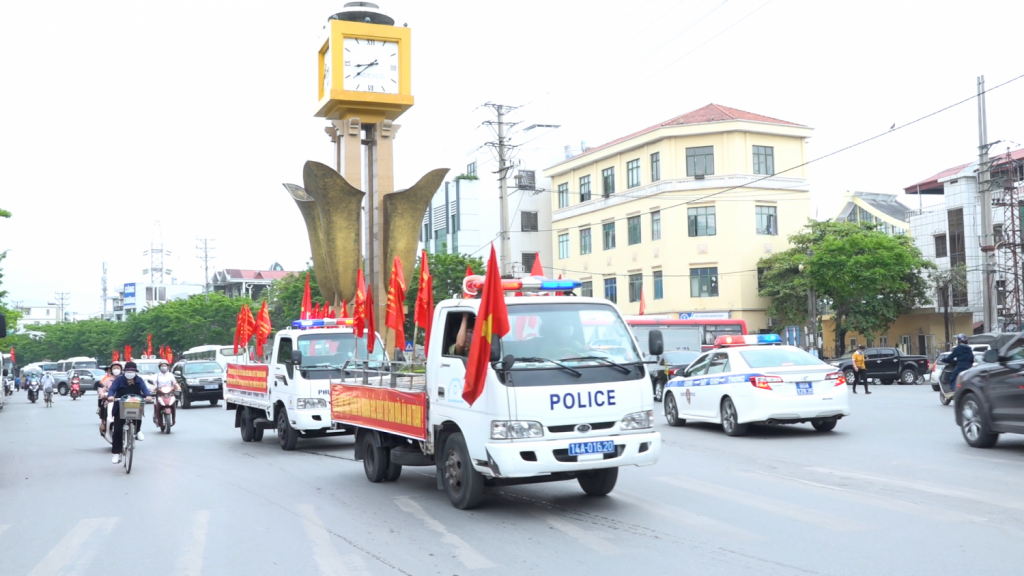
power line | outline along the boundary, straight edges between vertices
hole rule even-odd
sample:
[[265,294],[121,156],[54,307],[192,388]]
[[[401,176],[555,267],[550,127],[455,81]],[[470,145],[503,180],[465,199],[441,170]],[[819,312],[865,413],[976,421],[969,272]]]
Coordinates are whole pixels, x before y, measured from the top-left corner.
[[203,263],[205,283],[204,284],[204,293],[208,302],[209,299],[210,288],[209,271],[209,262],[215,258],[209,254],[214,248],[210,245],[215,239],[201,238],[197,240],[196,249],[200,251],[200,254],[196,257]]
[[58,307],[58,315],[57,322],[65,322],[64,312],[68,305],[70,301],[70,292],[56,292],[55,297]]

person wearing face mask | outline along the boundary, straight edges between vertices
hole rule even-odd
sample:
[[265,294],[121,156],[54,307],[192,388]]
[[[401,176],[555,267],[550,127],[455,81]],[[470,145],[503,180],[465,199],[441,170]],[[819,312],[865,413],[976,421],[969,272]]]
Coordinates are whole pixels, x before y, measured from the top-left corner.
[[[161,361],[159,364],[159,373],[155,379],[154,391],[158,391],[162,386],[172,386],[176,394],[180,393],[180,386],[174,377],[170,372],[169,365],[167,361]],[[153,419],[154,425],[159,426],[156,415],[156,410],[154,410]]]
[[[113,402],[113,412],[115,419],[114,424],[112,448],[112,464],[118,464],[121,460],[121,453],[123,446],[123,432],[124,420],[119,417],[119,406],[115,399],[128,395],[145,396],[148,402],[152,397],[151,393],[145,383],[144,379],[138,376],[138,369],[136,363],[129,360],[125,365],[123,374],[115,379],[107,393],[108,401]],[[139,430],[134,438],[139,441],[144,440],[144,434]],[[137,431],[141,425],[141,421],[138,421]]]
[[107,367],[106,373],[100,382],[97,390],[98,394],[98,405],[97,412],[100,416],[100,431],[101,435],[105,435],[106,431],[107,411],[106,400],[107,396],[107,392],[115,379],[121,375],[122,371],[121,364],[116,362]]

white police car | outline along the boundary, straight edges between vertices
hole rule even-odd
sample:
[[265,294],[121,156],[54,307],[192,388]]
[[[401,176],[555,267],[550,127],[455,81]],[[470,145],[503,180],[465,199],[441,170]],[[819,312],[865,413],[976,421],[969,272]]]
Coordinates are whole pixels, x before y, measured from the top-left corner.
[[796,347],[779,345],[780,337],[775,335],[722,336],[715,340],[716,348],[704,353],[666,384],[664,400],[665,416],[671,426],[682,426],[687,420],[720,423],[729,436],[741,436],[747,432],[750,424],[792,424],[810,422],[818,432],[832,430],[839,419],[849,415],[848,391],[843,374],[805,351]]

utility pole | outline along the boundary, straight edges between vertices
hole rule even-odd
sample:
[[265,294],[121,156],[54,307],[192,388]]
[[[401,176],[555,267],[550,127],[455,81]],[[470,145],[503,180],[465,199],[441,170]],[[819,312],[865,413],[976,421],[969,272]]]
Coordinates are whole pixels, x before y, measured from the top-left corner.
[[56,292],[55,295],[58,307],[58,322],[65,322],[64,312],[70,300],[70,292]]
[[105,320],[107,316],[106,310],[107,302],[107,262],[102,262],[102,270],[103,272],[101,281],[102,295],[102,313],[101,318]]
[[202,253],[196,257],[202,261],[204,270],[204,293],[206,296],[206,300],[209,301],[210,286],[209,275],[209,263],[214,257],[210,255],[210,251],[214,248],[209,244],[213,242],[213,239],[203,238],[197,240],[197,244],[196,248]]
[[983,289],[983,324],[985,333],[996,330],[996,308],[997,299],[994,294],[996,287],[994,277],[994,256],[992,214],[992,199],[990,181],[989,142],[988,144],[984,75],[977,78],[978,102],[979,148],[978,190],[981,196],[980,240],[982,255]]
[[512,167],[509,162],[509,153],[514,147],[507,142],[506,127],[510,128],[518,123],[509,123],[504,120],[505,115],[517,108],[513,106],[490,103],[484,105],[492,108],[498,120],[485,122],[484,124],[497,127],[497,142],[492,142],[485,144],[497,150],[499,166],[497,172],[499,181],[500,199],[500,264],[502,276],[511,274],[511,257],[507,187],[507,176]]

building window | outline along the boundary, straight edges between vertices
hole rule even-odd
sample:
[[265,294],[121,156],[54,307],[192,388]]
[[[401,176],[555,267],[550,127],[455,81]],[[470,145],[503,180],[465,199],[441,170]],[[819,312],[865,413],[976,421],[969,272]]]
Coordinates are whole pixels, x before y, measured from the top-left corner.
[[712,236],[716,235],[716,224],[715,207],[700,207],[698,208],[688,208],[688,234],[690,237],[703,236]]
[[447,229],[445,228],[434,231],[434,253],[447,253]]
[[755,206],[756,220],[756,229],[758,235],[778,235],[777,218],[777,208],[774,206]]
[[643,278],[642,274],[630,274],[628,280],[629,302],[640,302],[643,282]]
[[538,212],[531,212],[523,211],[521,214],[521,231],[526,232],[534,232],[538,231]]
[[660,153],[656,152],[650,155],[651,167],[651,181],[656,182],[660,180]]
[[660,211],[655,211],[651,213],[651,218],[652,240],[656,241],[661,239],[661,226]]
[[714,175],[714,163],[713,146],[688,148],[686,150],[687,176],[710,175]]
[[603,187],[602,190],[603,196],[607,197],[615,192],[614,167],[603,169],[602,174],[602,183]]
[[627,188],[632,188],[640,185],[640,160],[638,159],[627,162]]
[[879,346],[882,347],[888,347],[889,343],[887,335],[883,336],[879,336]]
[[450,216],[451,236],[451,254],[458,254],[458,232],[459,228],[458,215],[454,214]]
[[943,258],[948,256],[947,245],[947,238],[946,234],[939,234],[934,236],[935,254],[935,258]]
[[567,207],[569,204],[569,197],[568,184],[564,183],[558,186],[558,207],[561,208]]
[[760,175],[774,175],[773,147],[765,146],[755,146],[753,148],[753,155],[754,173]]
[[950,266],[966,265],[966,251],[965,234],[963,212],[963,208],[958,208],[953,210],[949,210],[947,214],[949,246]]
[[718,288],[718,276],[717,267],[712,267],[708,268],[690,268],[691,293],[691,297],[716,297],[719,295]]
[[586,297],[593,297],[593,290],[592,281],[583,281],[581,284],[581,296]]
[[1006,306],[1006,282],[1003,280],[996,280],[997,300],[997,306]]
[[630,217],[627,220],[628,244],[632,245],[641,243],[641,218],[639,215]]
[[664,295],[663,288],[663,272],[659,270],[653,272],[654,296],[653,296],[655,300],[663,299]]
[[590,254],[592,251],[591,234],[591,228],[581,229],[579,233],[580,235],[580,254],[583,255]]
[[558,235],[559,255],[559,259],[565,259],[569,257],[569,233]]
[[617,290],[616,277],[606,278],[605,277],[604,282],[605,298],[613,303],[617,303]]
[[615,223],[613,222],[603,223],[603,250],[615,249]]
[[591,196],[591,179],[589,175],[580,178],[579,182],[580,202],[585,202],[590,200]]
[[466,172],[467,176],[477,176],[477,165],[476,161],[475,161],[467,165]]
[[994,224],[993,227],[993,243],[996,244],[1004,240],[1003,233],[1003,224]]
[[536,256],[536,252],[532,252],[528,253],[521,253],[521,260],[523,268],[524,273],[528,273],[532,271]]
[[859,221],[862,223],[874,224],[875,220],[871,213],[862,208],[858,206],[857,211]]

